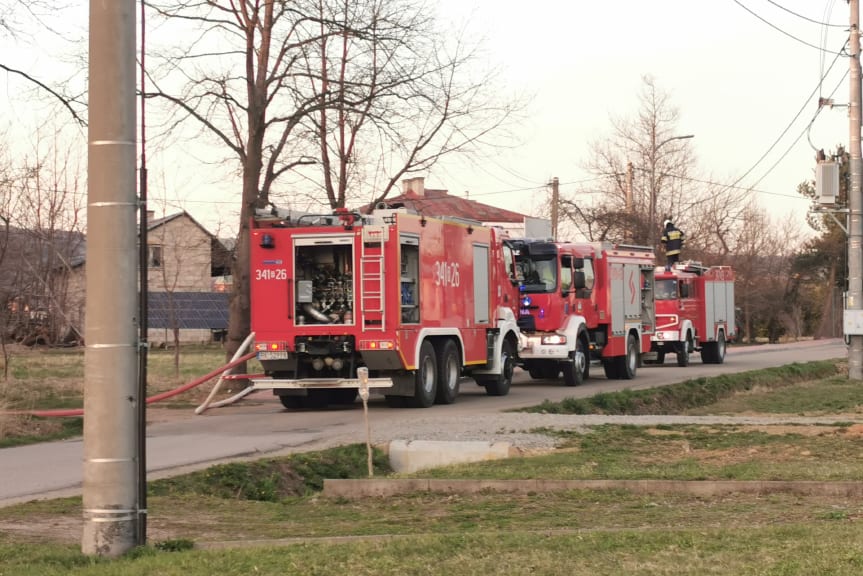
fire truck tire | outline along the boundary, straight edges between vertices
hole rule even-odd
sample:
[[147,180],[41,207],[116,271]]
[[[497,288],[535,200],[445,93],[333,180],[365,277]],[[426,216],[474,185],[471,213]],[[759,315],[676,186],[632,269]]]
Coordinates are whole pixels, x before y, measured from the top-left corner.
[[562,364],[563,374],[563,378],[565,386],[577,386],[582,384],[587,376],[587,359],[585,351],[586,350],[583,339],[579,337],[576,342],[576,350],[572,352],[572,356],[571,361]]
[[610,358],[602,361],[604,372],[607,379],[618,379],[617,364],[614,358]]
[[440,343],[437,352],[437,367],[438,371],[437,380],[437,391],[435,401],[438,404],[452,404],[455,400],[459,393],[460,371],[461,365],[459,352],[457,346],[453,340],[448,339]]
[[427,408],[433,406],[437,393],[437,374],[436,357],[434,348],[430,341],[424,340],[420,348],[419,359],[415,377],[414,396],[408,399],[408,406],[414,408]]
[[655,359],[656,364],[660,365],[664,364],[665,360],[665,351],[657,351],[656,361]]
[[516,360],[515,346],[511,340],[507,338],[502,343],[501,360],[501,373],[497,375],[489,377],[484,377],[477,379],[477,383],[485,387],[487,396],[505,396],[509,393],[512,382]]
[[294,396],[280,395],[279,398],[284,408],[289,409],[301,409],[305,407],[305,397],[299,396]]
[[340,388],[331,390],[331,401],[333,404],[346,405],[354,404],[358,396],[358,389],[354,388]]
[[329,405],[332,399],[334,390],[328,389],[310,389],[307,396],[304,399],[304,407],[310,409],[324,409]]
[[631,333],[627,339],[627,350],[625,355],[616,357],[612,360],[616,365],[616,379],[630,380],[634,378],[637,370],[639,354],[638,351],[638,339]]
[[690,355],[690,346],[691,338],[688,332],[687,335],[687,339],[681,343],[676,355],[677,359],[677,365],[680,367],[685,367],[689,365]]
[[726,350],[726,342],[724,332],[720,331],[717,342],[703,343],[702,348],[701,355],[703,363],[708,364],[722,364],[724,361]]

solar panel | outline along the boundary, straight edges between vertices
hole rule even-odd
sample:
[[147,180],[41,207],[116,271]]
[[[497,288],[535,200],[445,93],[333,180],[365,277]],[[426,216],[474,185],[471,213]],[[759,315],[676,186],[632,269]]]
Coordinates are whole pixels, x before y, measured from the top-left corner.
[[175,327],[182,329],[200,329],[225,330],[228,325],[230,293],[192,292],[148,292],[148,322],[149,328],[160,329],[171,329]]

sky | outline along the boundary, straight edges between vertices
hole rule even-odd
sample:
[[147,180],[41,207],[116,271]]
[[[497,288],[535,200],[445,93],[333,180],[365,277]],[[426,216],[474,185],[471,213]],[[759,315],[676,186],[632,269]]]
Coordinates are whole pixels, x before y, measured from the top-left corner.
[[[482,202],[533,215],[552,177],[559,177],[561,193],[575,199],[592,175],[584,170],[591,143],[611,136],[611,118],[629,118],[637,113],[644,75],[650,75],[681,113],[676,133],[695,135],[689,143],[697,158],[698,177],[710,181],[753,187],[756,199],[777,219],[789,213],[802,224],[808,204],[794,192],[799,182],[813,178],[815,149],[847,145],[849,132],[847,108],[849,58],[837,55],[847,41],[848,2],[832,0],[673,0],[598,2],[579,0],[534,0],[529,3],[506,0],[440,0],[438,11],[444,26],[463,27],[485,44],[485,65],[499,69],[506,90],[534,95],[515,131],[519,140],[508,149],[491,151],[480,162],[445,161],[426,175],[426,187],[446,189]],[[238,210],[236,189],[207,178],[208,169],[193,155],[180,155],[169,161],[150,158],[152,208],[167,214],[183,207],[210,229],[229,230],[235,227]],[[37,121],[23,122],[22,118],[46,113],[21,91],[18,79],[0,73],[0,126],[25,140]],[[50,39],[5,38],[0,48],[8,61],[36,75],[71,64],[59,62],[58,49]],[[71,0],[78,8],[56,24],[59,37],[85,34],[87,1]],[[836,106],[818,109],[818,97],[832,97]]]

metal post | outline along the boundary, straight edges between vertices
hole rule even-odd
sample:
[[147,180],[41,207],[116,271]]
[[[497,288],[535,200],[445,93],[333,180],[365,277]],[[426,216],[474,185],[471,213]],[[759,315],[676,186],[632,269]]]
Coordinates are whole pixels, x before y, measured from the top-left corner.
[[83,516],[82,553],[117,557],[134,547],[137,518],[136,443],[136,420],[139,404],[145,400],[137,396],[136,381],[138,341],[137,325],[136,166],[135,0],[90,0],[89,92],[88,165],[86,303],[84,411]]
[[[849,115],[850,123],[849,149],[850,157],[849,225],[848,232],[848,273],[849,279],[847,309],[857,316],[863,307],[863,280],[861,280],[861,268],[863,268],[863,251],[860,246],[863,237],[863,225],[861,225],[861,209],[863,202],[861,195],[861,180],[863,180],[863,161],[861,157],[861,85],[859,19],[859,0],[850,0],[850,35],[849,39],[850,81]],[[863,379],[863,335],[850,335],[848,379],[858,380]]]

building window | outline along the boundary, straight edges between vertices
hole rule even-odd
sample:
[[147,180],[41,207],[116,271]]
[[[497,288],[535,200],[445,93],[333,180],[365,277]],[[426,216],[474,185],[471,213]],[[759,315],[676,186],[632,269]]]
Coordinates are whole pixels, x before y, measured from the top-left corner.
[[148,245],[148,268],[161,268],[163,264],[162,249],[162,245]]

